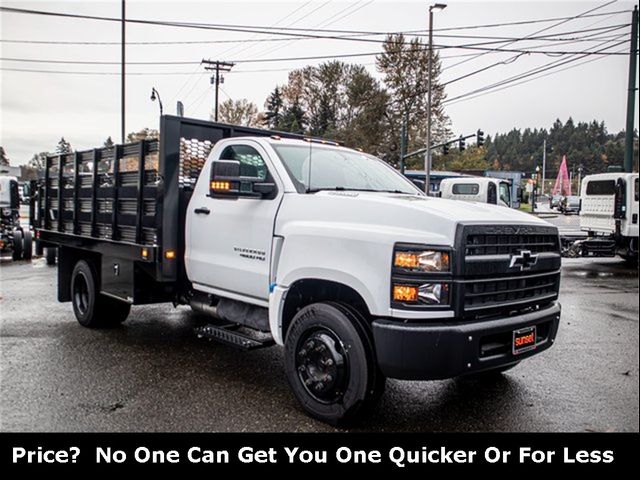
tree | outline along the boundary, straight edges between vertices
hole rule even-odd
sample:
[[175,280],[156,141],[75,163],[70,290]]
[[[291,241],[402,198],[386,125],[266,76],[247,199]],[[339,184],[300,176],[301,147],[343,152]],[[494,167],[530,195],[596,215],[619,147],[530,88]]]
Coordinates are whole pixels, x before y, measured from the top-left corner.
[[127,143],[131,143],[136,142],[143,140],[148,140],[155,139],[159,138],[159,134],[158,130],[146,127],[141,130],[137,132],[132,132],[127,135],[126,139]]
[[262,124],[270,129],[278,130],[282,121],[284,105],[284,100],[280,89],[277,85],[273,92],[270,94],[265,103],[265,110]]
[[65,140],[63,136],[61,138],[57,145],[55,150],[55,154],[65,154],[72,153],[73,149],[70,143]]
[[301,134],[305,132],[306,122],[305,114],[298,100],[295,100],[291,105],[285,108],[282,119],[281,128],[284,131]]
[[10,161],[4,149],[4,147],[0,146],[0,166],[9,166],[10,162]]
[[486,152],[485,147],[479,147],[472,145],[462,151],[452,149],[448,155],[440,155],[433,158],[433,168],[436,170],[450,170],[454,171],[473,170],[487,170],[490,165],[486,158]]
[[256,105],[246,99],[235,100],[229,99],[220,104],[219,111],[219,122],[235,125],[251,126],[252,127],[258,126],[258,109]]
[[46,158],[51,154],[48,152],[41,152],[33,155],[33,156],[28,163],[28,166],[36,170],[44,170]]
[[110,136],[103,142],[103,146],[107,148],[110,148],[114,146],[115,145],[113,141],[111,136]]
[[[388,124],[388,146],[395,146],[399,145],[403,120],[407,117],[408,151],[426,147],[427,105],[427,97],[429,76],[428,67],[428,50],[419,37],[407,42],[402,34],[388,36],[383,46],[383,53],[376,58],[377,70],[383,74],[383,81],[390,98],[386,113]],[[432,65],[432,100],[431,105],[432,131],[432,142],[438,143],[447,139],[450,135],[450,121],[445,113],[442,103],[446,97],[443,86],[439,80],[441,69],[439,55],[434,53]],[[399,150],[388,152],[395,161],[399,160]]]

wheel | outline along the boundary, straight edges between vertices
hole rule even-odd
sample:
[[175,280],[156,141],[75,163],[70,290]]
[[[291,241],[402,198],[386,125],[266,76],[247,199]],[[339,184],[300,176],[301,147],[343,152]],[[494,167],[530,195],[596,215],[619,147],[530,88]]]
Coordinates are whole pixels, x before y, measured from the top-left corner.
[[71,276],[71,297],[73,309],[77,320],[82,326],[90,328],[99,328],[115,326],[123,322],[127,317],[130,311],[130,305],[105,296],[99,293],[97,286],[96,273],[92,266],[86,260],[81,260],[76,263]]
[[45,253],[46,265],[55,265],[56,261],[57,248],[53,247],[46,247],[45,249]]
[[23,238],[22,231],[17,228],[13,230],[12,251],[12,259],[15,261],[22,259],[23,249]]
[[361,317],[345,306],[331,302],[313,304],[303,308],[295,316],[287,334],[285,342],[285,370],[294,395],[305,410],[314,417],[334,425],[343,423],[355,418],[357,414],[373,404],[384,389],[384,377],[380,375],[377,367],[372,343]]
[[32,232],[29,230],[25,230],[23,233],[24,238],[23,239],[23,258],[26,260],[31,260],[33,252],[33,241]]
[[501,374],[516,367],[520,362],[518,362],[508,365],[489,370],[484,371],[472,374],[465,375],[461,378],[473,380],[489,380],[499,378]]

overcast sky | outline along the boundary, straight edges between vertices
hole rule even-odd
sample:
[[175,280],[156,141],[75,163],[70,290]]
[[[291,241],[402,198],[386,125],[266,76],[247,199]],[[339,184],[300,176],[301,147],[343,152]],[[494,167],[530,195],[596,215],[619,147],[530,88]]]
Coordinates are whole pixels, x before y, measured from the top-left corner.
[[[127,80],[127,132],[158,125],[158,104],[150,101],[150,89],[155,86],[163,99],[165,113],[175,113],[176,100],[183,100],[187,117],[208,118],[213,105],[213,89],[199,62],[203,58],[238,61],[222,87],[221,100],[247,98],[262,108],[266,97],[275,86],[286,82],[288,70],[322,61],[241,62],[245,60],[367,52],[379,50],[375,43],[321,39],[270,41],[271,35],[127,24],[127,42],[206,41],[211,43],[127,45],[128,62],[195,62],[187,65],[130,65]],[[100,145],[107,136],[120,141],[120,81],[118,65],[97,65],[30,63],[2,60],[0,74],[1,142],[14,165],[26,163],[35,152],[53,150],[62,135],[78,150]],[[550,127],[556,118],[580,121],[604,120],[611,133],[625,128],[628,56],[591,56],[557,68],[565,70],[493,93],[452,103],[446,107],[455,134],[468,134],[481,127],[489,134],[527,127]],[[212,1],[204,2],[127,0],[127,16],[131,19],[377,31],[419,30],[427,28],[429,3],[424,1],[253,1]],[[2,58],[116,62],[120,61],[120,27],[119,23],[6,13],[1,13],[0,44]],[[435,14],[434,29],[574,16],[608,2],[448,1],[448,8]],[[560,59],[542,54],[523,55],[511,62],[514,52],[488,53],[459,65],[454,65],[470,57],[454,57],[479,51],[446,48],[443,63],[442,82],[502,61],[506,63],[453,83],[445,88],[449,99]],[[2,6],[111,17],[120,17],[120,0],[94,2],[2,1]],[[571,20],[539,35],[577,36],[562,33],[630,23],[633,2],[618,1],[593,13],[627,11],[628,13]],[[501,27],[448,31],[439,33],[523,38],[559,22]],[[596,50],[601,41],[562,45],[550,41],[546,51]],[[9,40],[116,42],[110,45],[15,44]],[[473,43],[483,40],[445,37],[436,37],[434,43],[441,45]],[[362,64],[378,78],[373,57],[355,57],[342,60]],[[6,69],[95,72],[101,75],[79,75],[11,71]],[[609,39],[630,32],[626,29],[595,31],[591,34]],[[493,47],[524,48],[542,44],[539,39]],[[629,50],[628,35],[626,44],[613,47],[608,51]],[[255,40],[251,43],[212,43],[231,40]]]

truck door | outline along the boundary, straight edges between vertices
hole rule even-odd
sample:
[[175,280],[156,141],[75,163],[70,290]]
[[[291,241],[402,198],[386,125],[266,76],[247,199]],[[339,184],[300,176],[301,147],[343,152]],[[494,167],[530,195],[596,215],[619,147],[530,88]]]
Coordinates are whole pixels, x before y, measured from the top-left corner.
[[187,232],[185,261],[188,277],[196,289],[210,290],[221,295],[228,292],[257,300],[267,300],[269,293],[269,269],[275,217],[283,195],[283,187],[267,155],[257,142],[246,140],[227,145],[219,153],[216,159],[240,161],[241,176],[259,178],[263,181],[273,181],[277,187],[277,192],[267,198],[239,194],[236,198],[209,196],[209,184],[211,161],[201,174],[189,204],[187,214]]

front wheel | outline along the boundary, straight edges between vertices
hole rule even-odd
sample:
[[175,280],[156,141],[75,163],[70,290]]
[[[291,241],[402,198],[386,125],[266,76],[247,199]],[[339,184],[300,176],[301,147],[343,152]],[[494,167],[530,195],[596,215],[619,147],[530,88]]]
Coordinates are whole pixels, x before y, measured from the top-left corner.
[[300,310],[294,318],[285,339],[285,370],[294,395],[306,411],[315,418],[336,425],[352,419],[377,400],[384,388],[384,377],[380,374],[375,362],[375,355],[366,328],[361,319],[350,310],[329,302],[312,304]]

